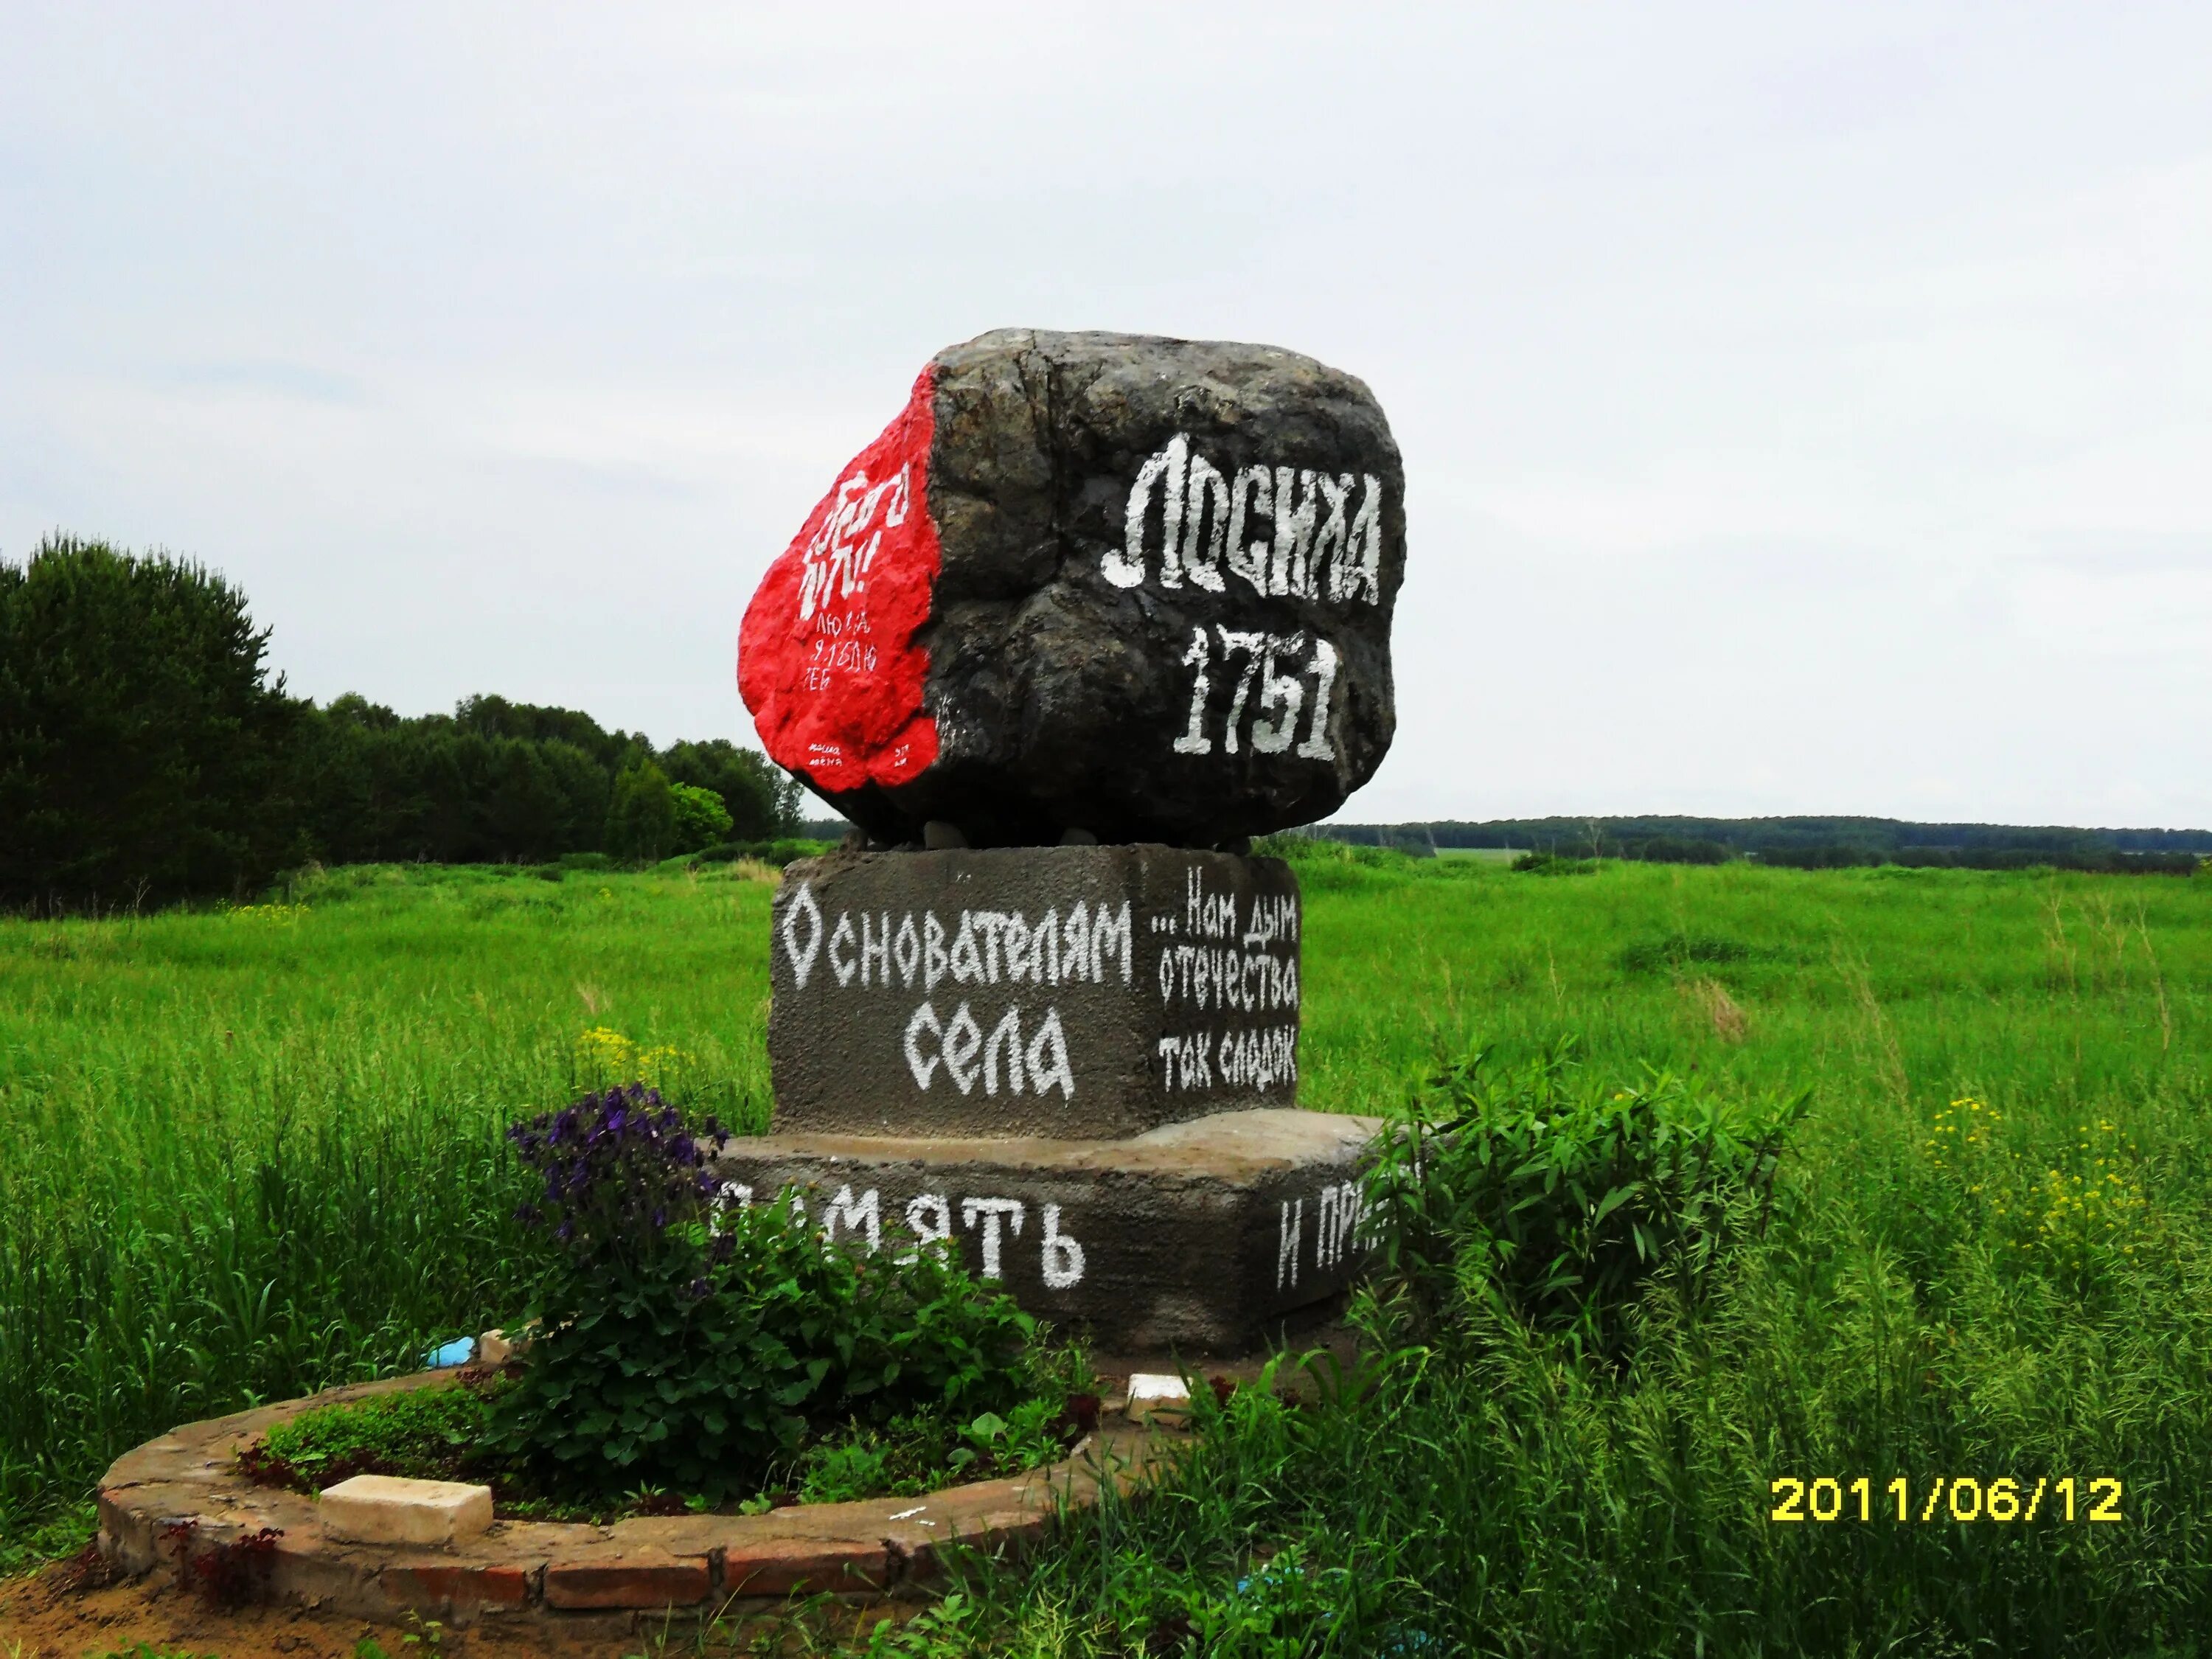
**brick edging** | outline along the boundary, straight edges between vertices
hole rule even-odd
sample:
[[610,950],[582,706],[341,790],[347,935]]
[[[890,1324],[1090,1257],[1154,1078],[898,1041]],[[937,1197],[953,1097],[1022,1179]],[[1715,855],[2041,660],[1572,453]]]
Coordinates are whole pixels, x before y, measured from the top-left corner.
[[1180,1431],[1109,1413],[1065,1461],[1020,1477],[979,1482],[927,1495],[787,1508],[757,1516],[633,1517],[607,1526],[499,1520],[482,1536],[450,1548],[360,1544],[325,1536],[313,1498],[252,1485],[236,1468],[235,1454],[273,1425],[316,1407],[403,1389],[452,1385],[458,1372],[442,1370],[331,1389],[298,1400],[185,1425],[130,1451],[110,1468],[99,1490],[99,1547],[115,1569],[136,1577],[162,1568],[246,1601],[296,1605],[391,1623],[413,1613],[463,1625],[483,1615],[567,1625],[675,1609],[705,1615],[762,1607],[799,1592],[870,1600],[924,1592],[941,1574],[940,1547],[946,1543],[1016,1552],[1036,1542],[1061,1510],[1093,1504],[1106,1481],[1125,1493],[1180,1443]]

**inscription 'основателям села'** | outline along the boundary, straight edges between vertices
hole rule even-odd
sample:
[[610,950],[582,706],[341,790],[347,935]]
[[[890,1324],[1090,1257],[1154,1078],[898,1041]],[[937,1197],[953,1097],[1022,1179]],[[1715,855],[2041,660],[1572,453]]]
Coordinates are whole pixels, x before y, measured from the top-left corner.
[[918,995],[901,1024],[900,1049],[915,1087],[929,1091],[942,1077],[962,1094],[1054,1094],[1072,1103],[1081,1086],[1057,992],[1070,987],[1156,987],[1165,1024],[1195,1027],[1164,1032],[1154,1048],[1162,1085],[1170,1092],[1231,1087],[1261,1094],[1296,1081],[1299,916],[1295,896],[1208,890],[1203,870],[1187,870],[1182,907],[1138,917],[1133,900],[1092,904],[1080,899],[1037,913],[988,908],[826,910],[804,879],[784,907],[776,931],[795,993]]

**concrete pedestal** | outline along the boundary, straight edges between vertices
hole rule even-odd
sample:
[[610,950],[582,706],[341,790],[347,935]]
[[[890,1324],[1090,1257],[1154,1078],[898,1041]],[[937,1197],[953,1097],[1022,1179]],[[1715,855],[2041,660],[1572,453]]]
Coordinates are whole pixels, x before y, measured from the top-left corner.
[[1277,1108],[1223,1113],[1115,1140],[1029,1138],[900,1138],[796,1133],[730,1142],[718,1165],[726,1202],[767,1201],[788,1186],[800,1190],[808,1216],[831,1242],[868,1250],[956,1249],[970,1271],[1003,1285],[1027,1310],[1072,1329],[1083,1328],[1106,1351],[1221,1356],[1252,1352],[1305,1310],[1328,1307],[1347,1287],[1367,1244],[1357,1162],[1378,1120]]
[[1376,1121],[1296,1110],[1301,918],[1297,878],[1284,861],[1143,844],[838,854],[791,865],[775,902],[769,1045],[775,1097],[774,1135],[729,1146],[720,1171],[731,1202],[765,1201],[796,1186],[823,1235],[852,1249],[951,1251],[1042,1318],[1085,1329],[1107,1350],[1231,1356],[1260,1347],[1287,1322],[1326,1308],[1346,1288],[1366,1245],[1358,1162]]

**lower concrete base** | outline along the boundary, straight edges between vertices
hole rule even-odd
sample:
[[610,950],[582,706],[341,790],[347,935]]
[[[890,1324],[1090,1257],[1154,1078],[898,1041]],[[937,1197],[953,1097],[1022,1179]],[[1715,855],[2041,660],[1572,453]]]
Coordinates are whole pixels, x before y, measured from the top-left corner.
[[826,1237],[872,1250],[957,1249],[970,1271],[1002,1284],[1025,1309],[1110,1349],[1213,1357],[1249,1352],[1342,1296],[1368,1244],[1358,1164],[1379,1120],[1289,1109],[1224,1112],[1123,1139],[915,1139],[794,1133],[730,1142],[719,1170],[729,1202],[763,1202],[793,1187]]

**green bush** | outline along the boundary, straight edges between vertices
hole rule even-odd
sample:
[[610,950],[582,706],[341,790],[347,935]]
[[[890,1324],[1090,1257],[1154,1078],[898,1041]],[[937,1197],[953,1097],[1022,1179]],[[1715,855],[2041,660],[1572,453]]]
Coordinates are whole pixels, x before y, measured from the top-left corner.
[[1545,876],[1570,876],[1597,873],[1601,866],[1597,859],[1564,857],[1544,852],[1524,853],[1514,859],[1510,867],[1514,872]]
[[1019,1402],[1003,1416],[988,1410],[966,1421],[940,1410],[902,1414],[878,1427],[854,1423],[842,1434],[821,1439],[808,1447],[793,1470],[799,1496],[805,1504],[849,1501],[879,1495],[918,1495],[939,1489],[951,1480],[969,1480],[1018,1474],[1060,1460],[1077,1432],[1060,1395],[1051,1391]]
[[812,1432],[850,1421],[875,1425],[924,1409],[962,1417],[1012,1409],[1030,1380],[1024,1352],[1036,1328],[1012,1303],[926,1250],[861,1257],[827,1248],[788,1201],[718,1210],[707,1143],[725,1139],[712,1120],[696,1135],[653,1091],[632,1085],[516,1127],[510,1134],[544,1194],[528,1212],[550,1249],[535,1284],[531,1315],[538,1328],[516,1387],[496,1403],[493,1443],[502,1453],[529,1460],[551,1489],[599,1496],[652,1484],[717,1502],[752,1493],[769,1468],[789,1461]]
[[720,795],[705,787],[675,782],[670,786],[674,808],[673,846],[680,851],[692,851],[708,846],[728,834],[732,825],[732,815]]
[[270,1428],[252,1456],[264,1468],[281,1464],[289,1478],[318,1490],[356,1474],[374,1474],[415,1479],[450,1480],[467,1462],[489,1425],[491,1406],[484,1395],[466,1385],[411,1389],[314,1408]]
[[1443,1066],[1383,1136],[1371,1178],[1384,1297],[1423,1337],[1437,1334],[1455,1306],[1471,1298],[1566,1339],[1583,1353],[1616,1358],[1627,1344],[1631,1310],[1649,1282],[1667,1276],[1692,1307],[1735,1244],[1766,1225],[1784,1139],[1807,1108],[1810,1091],[1740,1103],[1725,1101],[1698,1079],[1649,1069],[1639,1082],[1617,1083],[1583,1070],[1563,1041],[1515,1071],[1499,1071],[1481,1047]]
[[1398,848],[1349,843],[1326,836],[1283,831],[1255,840],[1252,850],[1255,856],[1278,857],[1299,865],[1350,865],[1372,868],[1401,866],[1413,862],[1412,855]]
[[693,856],[700,862],[732,862],[744,859],[782,867],[799,859],[820,856],[825,849],[825,843],[811,840],[787,838],[771,841],[737,842],[726,841],[702,848]]
[[724,738],[702,742],[681,741],[659,753],[659,763],[674,785],[696,787],[714,793],[723,804],[732,820],[705,839],[730,836],[750,840],[787,835],[796,826],[796,809],[801,789],[796,781],[756,750],[739,748]]

